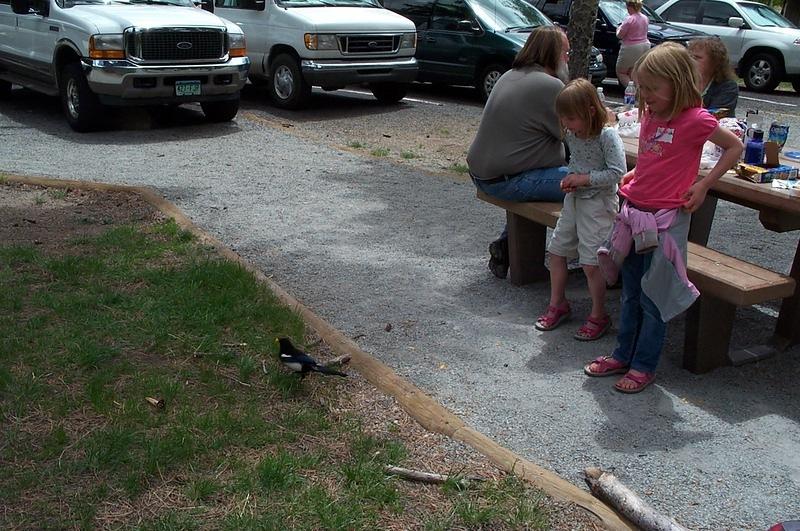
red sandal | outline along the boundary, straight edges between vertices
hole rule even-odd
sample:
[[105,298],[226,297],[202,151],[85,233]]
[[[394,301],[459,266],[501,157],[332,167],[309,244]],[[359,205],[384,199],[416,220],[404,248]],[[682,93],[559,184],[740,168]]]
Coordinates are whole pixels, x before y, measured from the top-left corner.
[[600,319],[597,319],[589,316],[584,324],[577,331],[574,336],[575,339],[581,341],[593,341],[599,339],[604,336],[611,326],[611,318],[607,315]]
[[535,328],[541,331],[549,331],[557,328],[560,324],[571,316],[571,310],[568,303],[564,303],[561,307],[549,305],[547,308],[545,313],[538,317],[536,323],[534,324]]
[[[601,377],[624,373],[628,372],[628,366],[622,362],[610,356],[600,356],[584,367],[584,371],[586,375],[594,377]],[[597,365],[596,370],[591,370],[592,363]]]
[[[615,383],[614,387],[617,391],[628,394],[632,394],[639,393],[651,384],[655,379],[655,373],[649,373],[633,374],[629,370],[620,380]],[[635,385],[631,387],[622,387],[620,384],[625,381],[631,382]]]

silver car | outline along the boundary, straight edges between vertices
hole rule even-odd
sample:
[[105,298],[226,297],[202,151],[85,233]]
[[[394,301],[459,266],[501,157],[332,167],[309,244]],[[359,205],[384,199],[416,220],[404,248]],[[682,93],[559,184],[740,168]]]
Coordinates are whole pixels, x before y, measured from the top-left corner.
[[[669,22],[720,37],[726,46],[731,60],[748,89],[759,92],[770,92],[782,81],[790,81],[796,91],[800,92],[800,30],[794,24],[766,5],[750,1],[716,0],[669,0],[656,8],[656,12]],[[648,5],[659,2],[651,0]]]

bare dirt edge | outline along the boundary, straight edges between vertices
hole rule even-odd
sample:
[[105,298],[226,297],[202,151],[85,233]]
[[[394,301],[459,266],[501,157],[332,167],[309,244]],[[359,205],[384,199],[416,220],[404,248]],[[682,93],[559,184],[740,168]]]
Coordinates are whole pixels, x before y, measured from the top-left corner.
[[194,234],[200,242],[211,246],[224,257],[239,264],[253,274],[261,282],[267,285],[282,302],[297,312],[307,324],[335,354],[351,356],[350,366],[358,371],[371,384],[397,401],[401,408],[425,429],[460,442],[480,453],[501,470],[513,474],[535,486],[557,501],[575,504],[600,520],[603,527],[612,530],[629,530],[637,528],[597,498],[555,474],[519,456],[468,426],[458,417],[377,359],[360,349],[358,345],[308,308],[254,266],[196,225],[173,204],[149,188],[8,174],[4,172],[5,181],[26,185],[105,192],[123,192],[136,194],[167,216],[174,218],[178,225]]

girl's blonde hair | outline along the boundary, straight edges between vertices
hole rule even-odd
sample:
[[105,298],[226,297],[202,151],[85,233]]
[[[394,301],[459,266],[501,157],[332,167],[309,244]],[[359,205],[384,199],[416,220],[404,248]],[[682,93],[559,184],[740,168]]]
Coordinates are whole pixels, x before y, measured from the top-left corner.
[[[687,49],[682,45],[671,42],[665,42],[652,48],[637,60],[632,71],[633,75],[643,72],[666,81],[672,85],[673,92],[672,105],[669,115],[671,119],[687,108],[700,107],[702,103],[701,94],[699,88],[699,76],[696,67]],[[644,111],[644,102],[640,97],[640,112]]]
[[587,80],[583,78],[578,78],[571,81],[561,90],[556,99],[556,111],[559,116],[581,118],[586,124],[588,137],[595,137],[600,134],[607,121],[607,113],[605,107],[599,98],[596,88]]

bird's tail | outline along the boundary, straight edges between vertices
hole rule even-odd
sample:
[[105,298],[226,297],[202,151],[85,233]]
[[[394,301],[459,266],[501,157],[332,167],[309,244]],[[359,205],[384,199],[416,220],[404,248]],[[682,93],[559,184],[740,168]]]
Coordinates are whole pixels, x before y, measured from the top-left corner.
[[330,368],[322,365],[316,365],[312,367],[312,370],[328,375],[333,375],[345,377],[347,376],[347,374]]

